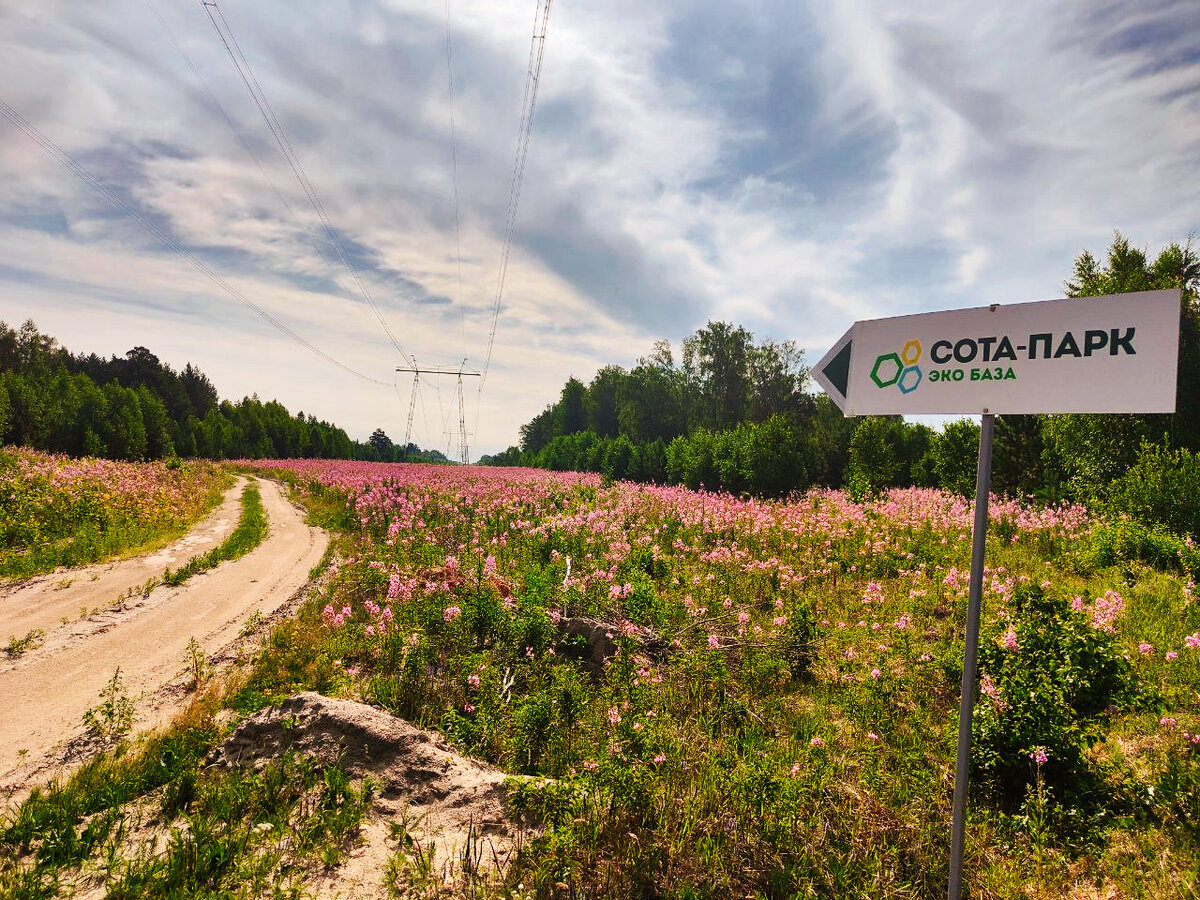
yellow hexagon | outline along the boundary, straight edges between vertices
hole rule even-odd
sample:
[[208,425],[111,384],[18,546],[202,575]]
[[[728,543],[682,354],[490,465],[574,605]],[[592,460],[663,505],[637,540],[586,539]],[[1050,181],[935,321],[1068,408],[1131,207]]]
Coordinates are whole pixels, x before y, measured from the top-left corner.
[[919,361],[922,354],[922,348],[921,343],[917,340],[913,340],[905,343],[902,353],[902,358],[907,365],[912,365]]

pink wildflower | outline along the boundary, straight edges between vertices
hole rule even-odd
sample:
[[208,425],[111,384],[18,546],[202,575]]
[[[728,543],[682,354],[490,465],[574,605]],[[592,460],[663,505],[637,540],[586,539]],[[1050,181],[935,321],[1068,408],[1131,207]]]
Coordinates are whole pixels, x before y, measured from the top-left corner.
[[1044,747],[1036,747],[1029,755],[1031,760],[1035,762],[1039,767],[1048,761],[1048,753]]
[[1114,622],[1124,610],[1125,603],[1122,597],[1114,591],[1108,589],[1102,598],[1095,600],[1092,616],[1092,625],[1111,634],[1115,632]]
[[1017,635],[1016,637],[1015,631],[1010,628],[1003,636],[1001,640],[1001,645],[1004,649],[1012,651],[1018,650]]
[[608,709],[607,716],[608,720],[611,726],[617,726],[622,720],[619,710],[615,707]]
[[1139,653],[1145,656],[1152,655],[1154,652],[1154,647],[1149,643],[1144,641],[1139,644],[1138,649]]
[[1003,711],[1007,709],[1008,705],[1004,699],[1000,688],[995,684],[990,675],[984,674],[980,681],[980,692],[991,700],[994,707],[999,711]]
[[720,639],[716,634],[710,633],[708,636],[708,643],[711,648],[718,648],[720,645]]
[[461,609],[459,606],[455,605],[446,608],[443,613],[443,618],[446,623],[450,623],[456,620],[461,614]]
[[810,747],[817,749],[823,748],[825,744],[824,740],[818,736],[814,736],[810,741]]

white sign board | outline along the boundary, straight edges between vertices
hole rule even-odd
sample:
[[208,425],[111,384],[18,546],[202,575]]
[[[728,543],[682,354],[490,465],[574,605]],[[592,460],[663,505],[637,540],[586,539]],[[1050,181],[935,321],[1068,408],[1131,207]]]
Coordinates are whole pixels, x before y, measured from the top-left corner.
[[1180,312],[1180,291],[1159,291],[951,310],[856,322],[812,370],[815,379],[847,416],[882,414],[1059,413],[1169,413],[1175,411]]

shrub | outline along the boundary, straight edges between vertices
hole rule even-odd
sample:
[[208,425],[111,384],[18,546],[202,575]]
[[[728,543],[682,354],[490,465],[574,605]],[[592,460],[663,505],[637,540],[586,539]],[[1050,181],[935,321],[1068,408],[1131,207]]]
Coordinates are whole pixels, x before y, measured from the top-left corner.
[[1200,506],[1195,501],[1200,495],[1200,455],[1186,450],[1170,450],[1162,445],[1142,443],[1136,462],[1126,474],[1111,483],[1103,506],[1111,515],[1125,515],[1138,522],[1151,526],[1160,525],[1176,533],[1195,536],[1200,534]]
[[976,486],[980,427],[970,420],[962,419],[947,424],[943,432],[935,439],[931,452],[933,473],[942,488],[967,497],[974,496]]
[[[1085,613],[1029,584],[1017,587],[1010,619],[1000,621],[980,640],[980,701],[973,722],[973,759],[975,770],[996,788],[1006,805],[1020,801],[1028,786],[1041,778],[1058,800],[1071,806],[1094,777],[1084,750],[1104,737],[1107,713],[1112,709],[1131,706],[1139,696],[1138,682],[1111,634],[1095,624]],[[1038,762],[1039,750],[1045,754],[1045,761]]]
[[1132,519],[1122,518],[1097,525],[1090,536],[1085,551],[1087,564],[1092,567],[1103,567],[1136,560],[1161,569],[1171,570],[1180,569],[1189,574],[1200,572],[1200,550],[1160,524],[1148,524]]
[[886,419],[879,417],[869,417],[863,419],[856,427],[850,443],[850,461],[847,473],[847,485],[852,495],[858,498],[876,493],[889,485],[900,468],[896,460],[895,449],[889,439],[891,425]]

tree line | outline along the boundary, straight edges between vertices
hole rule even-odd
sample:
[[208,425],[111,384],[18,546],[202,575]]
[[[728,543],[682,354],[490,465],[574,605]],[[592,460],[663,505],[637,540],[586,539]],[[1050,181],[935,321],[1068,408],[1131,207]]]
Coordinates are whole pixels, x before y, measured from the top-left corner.
[[179,372],[144,347],[134,347],[122,357],[71,353],[29,321],[15,329],[0,321],[0,443],[72,455],[131,460],[160,459],[174,456],[214,458],[339,458],[395,461],[405,459],[446,460],[440,453],[428,454],[411,445],[398,448],[383,436],[364,443],[351,440],[343,429],[304,413],[293,415],[278,401],[262,402],[255,394],[236,402],[222,401],[210,379],[190,362]]
[[[575,377],[567,381],[556,400],[520,429],[520,444],[480,462],[597,472],[612,478],[687,485],[764,496],[781,496],[815,486],[846,487],[858,496],[892,486],[939,486],[968,495],[974,492],[979,426],[966,418],[937,431],[896,417],[844,418],[827,397],[811,393],[803,353],[790,342],[757,341],[746,328],[712,321],[684,340],[678,365],[669,342],[661,341],[630,370],[606,365],[586,385]],[[996,423],[993,484],[998,492],[1044,499],[1093,500],[1140,462],[1166,451],[1188,454],[1200,451],[1200,257],[1190,242],[1170,244],[1152,258],[1117,232],[1103,262],[1087,251],[1075,259],[1073,275],[1064,285],[1068,298],[1174,288],[1182,290],[1177,412],[1170,415],[1109,415],[999,416]]]

